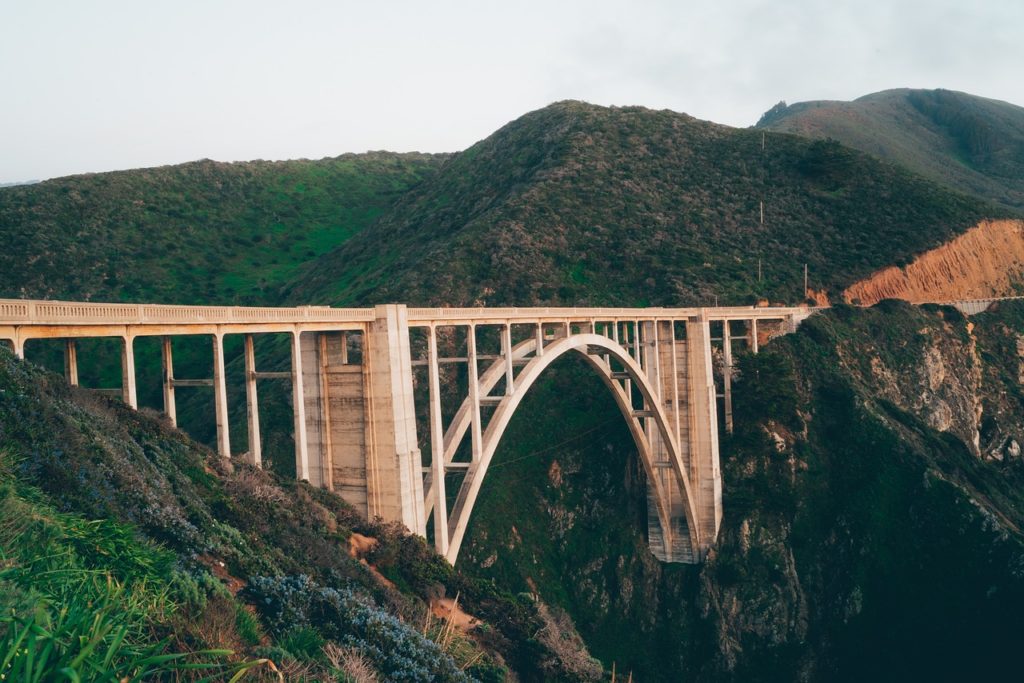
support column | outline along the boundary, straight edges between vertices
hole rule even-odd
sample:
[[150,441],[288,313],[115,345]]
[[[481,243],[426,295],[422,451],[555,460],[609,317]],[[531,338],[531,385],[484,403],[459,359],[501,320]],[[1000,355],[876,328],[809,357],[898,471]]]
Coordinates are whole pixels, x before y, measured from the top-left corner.
[[732,343],[730,325],[730,321],[727,319],[723,321],[723,331],[722,335],[723,343],[723,404],[725,428],[728,434],[733,434],[732,396],[731,387],[733,370]]
[[254,352],[254,342],[252,334],[246,334],[244,338],[244,354],[248,433],[249,455],[249,461],[257,467],[262,467],[262,457],[257,388],[255,359]]
[[77,347],[74,339],[65,339],[65,352],[64,356],[65,366],[65,376],[70,386],[79,386],[79,381],[77,355]]
[[431,449],[432,453],[431,472],[434,493],[433,510],[433,520],[435,549],[437,553],[443,556],[447,555],[449,544],[449,535],[446,492],[445,485],[445,467],[443,451],[443,432],[441,399],[440,395],[438,359],[435,327],[431,325],[429,329],[428,348],[428,374],[430,406]]
[[680,393],[679,387],[680,383],[678,356],[678,345],[675,332],[675,320],[670,320],[666,323],[671,352],[671,378],[670,385],[672,401],[672,409],[671,414],[673,418],[673,425],[675,433],[676,443],[681,445],[681,416]]
[[690,416],[689,444],[693,490],[695,495],[702,557],[717,537],[722,515],[722,488],[719,455],[717,405],[713,374],[709,323],[705,313],[698,317],[690,318],[687,323],[687,344],[689,371],[689,410]]
[[513,392],[514,384],[514,370],[512,354],[511,323],[509,323],[504,326],[502,333],[502,353],[504,358],[506,381],[505,394],[510,396]]
[[755,354],[759,352],[758,331],[758,322],[756,318],[751,318],[748,324],[749,340],[749,344],[751,351]]
[[[630,326],[628,322],[623,324],[623,344],[628,355],[631,351],[630,340]],[[633,406],[633,402],[632,379],[626,379],[624,383],[624,390],[631,409]]]
[[422,536],[426,534],[424,509],[422,459],[417,442],[407,310],[405,306],[392,304],[375,306],[375,319],[369,330],[364,358],[369,357],[369,430],[367,466],[368,500],[368,513],[371,519],[377,515],[387,521],[401,522],[411,531]]
[[637,363],[646,370],[646,368],[643,364],[641,342],[640,325],[639,321],[634,321],[633,326],[633,354]]
[[170,336],[164,336],[161,341],[162,375],[164,411],[173,426],[177,427],[176,408],[172,348],[172,341]]
[[127,333],[122,339],[122,397],[125,404],[134,409],[138,409],[137,396],[135,362],[133,345],[134,337]]
[[471,407],[471,449],[473,462],[478,462],[482,454],[482,423],[480,406],[475,325],[468,325],[467,340],[468,374],[468,391]]
[[538,323],[536,327],[536,332],[535,334],[536,338],[535,343],[536,345],[535,356],[542,356],[544,351],[544,332],[543,323]]
[[226,379],[223,342],[223,334],[219,332],[214,334],[212,343],[213,351],[213,371],[216,425],[217,431],[217,449],[220,456],[226,458],[231,458],[229,427],[229,421],[226,390]]
[[306,429],[305,402],[305,395],[303,381],[303,368],[301,342],[300,337],[301,331],[297,329],[291,333],[291,348],[293,415],[296,468],[296,479],[308,481],[310,476],[309,460]]

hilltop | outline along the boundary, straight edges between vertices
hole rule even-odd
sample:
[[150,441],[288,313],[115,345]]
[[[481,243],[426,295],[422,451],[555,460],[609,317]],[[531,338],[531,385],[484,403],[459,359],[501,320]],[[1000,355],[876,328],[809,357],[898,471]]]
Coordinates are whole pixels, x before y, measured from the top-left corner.
[[803,300],[803,265],[808,263],[812,288],[833,294],[884,265],[903,262],[956,236],[986,218],[1013,216],[1013,211],[945,188],[912,173],[834,142],[720,126],[681,114],[638,107],[606,108],[569,100],[524,115],[446,162],[440,170],[406,195],[368,229],[320,259],[289,286],[288,301],[342,304],[400,301],[423,304],[700,305],[750,303],[761,297],[790,303]]
[[783,102],[765,113],[756,126],[761,129],[822,139],[829,138],[905,167],[957,190],[977,195],[1017,210],[1024,208],[1024,108],[1009,103],[949,90],[896,89],[870,94],[852,101],[811,101],[787,105]]

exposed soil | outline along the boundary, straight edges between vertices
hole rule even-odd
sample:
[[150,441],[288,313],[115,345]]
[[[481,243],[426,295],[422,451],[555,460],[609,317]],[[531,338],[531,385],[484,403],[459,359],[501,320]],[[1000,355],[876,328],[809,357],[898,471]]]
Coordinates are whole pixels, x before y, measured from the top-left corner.
[[886,298],[904,299],[913,303],[938,302],[1014,295],[1018,293],[1017,288],[1024,280],[1024,220],[997,220],[982,222],[950,242],[922,254],[906,267],[890,266],[848,287],[842,294],[845,302],[872,305]]

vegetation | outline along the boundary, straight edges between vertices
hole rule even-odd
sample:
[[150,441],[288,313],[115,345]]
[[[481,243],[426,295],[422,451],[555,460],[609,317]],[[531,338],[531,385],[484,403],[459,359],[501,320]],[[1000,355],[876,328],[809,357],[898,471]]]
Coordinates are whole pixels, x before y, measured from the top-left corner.
[[[113,668],[118,675],[261,675],[314,680],[431,679],[496,681],[512,670],[522,680],[600,680],[603,664],[645,680],[862,680],[1004,673],[1021,629],[1021,429],[1018,351],[1021,310],[1005,305],[973,333],[956,312],[883,304],[867,312],[838,306],[755,357],[741,358],[736,393],[737,433],[723,440],[726,515],[720,544],[704,567],[657,564],[646,548],[646,485],[617,408],[587,366],[565,359],[537,385],[513,420],[478,502],[458,572],[401,530],[362,520],[335,496],[268,472],[221,460],[147,412],[135,413],[0,352],[0,496],[0,602],[0,660],[23,678]],[[394,300],[426,304],[703,304],[801,300],[804,263],[814,288],[834,291],[884,265],[905,260],[986,218],[1011,214],[830,141],[720,127],[674,113],[562,102],[525,116],[453,158],[376,154],[308,162],[190,165],[71,178],[0,190],[0,232],[10,246],[0,257],[0,295],[219,303],[366,304]],[[287,396],[261,393],[268,459],[291,460]],[[438,624],[428,610],[431,600],[452,595],[483,624],[466,634]],[[212,434],[208,394],[180,398],[179,415],[202,436]],[[932,112],[947,127],[966,129],[965,145],[979,160],[993,143],[963,119]],[[209,346],[180,352],[180,376],[208,377]],[[348,541],[356,531],[380,541],[361,561],[349,554]],[[140,342],[139,373],[156,377],[156,351]],[[114,379],[88,366],[103,354],[84,353],[83,371],[109,387]],[[259,358],[287,359],[269,340]]]
[[359,304],[399,301],[431,305],[696,305],[753,303],[759,297],[793,304],[803,301],[803,266],[808,264],[812,288],[834,293],[875,270],[939,245],[984,218],[1008,216],[1012,212],[957,193],[849,148],[754,130],[731,129],[672,112],[631,107],[609,108],[562,101],[524,116],[451,159],[437,174],[406,195],[370,228],[324,257],[290,287],[289,302]]
[[272,304],[280,298],[280,286],[301,271],[302,265],[338,246],[371,223],[403,193],[435,172],[445,155],[374,153],[310,161],[222,163],[207,160],[175,166],[66,177],[35,184],[0,189],[0,235],[6,247],[0,257],[0,297],[52,298],[222,305],[235,304]]
[[[0,448],[5,453],[0,474],[0,597],[4,612],[0,641],[17,655],[14,666],[32,668],[39,658],[22,652],[27,641],[58,663],[74,660],[81,653],[48,646],[79,633],[92,645],[81,666],[116,662],[122,675],[181,667],[225,680],[250,665],[272,676],[271,663],[288,678],[344,679],[346,667],[361,667],[377,675],[408,680],[502,680],[510,667],[523,680],[576,680],[571,663],[543,639],[534,639],[548,624],[539,604],[466,579],[428,549],[422,540],[361,518],[335,495],[237,463],[226,462],[157,419],[80,390],[0,350]],[[459,594],[464,609],[485,621],[470,634],[429,627],[428,600],[444,593]],[[380,541],[369,559],[391,582],[351,555],[347,543],[354,530]],[[195,665],[219,663],[220,668],[202,673]]]
[[[482,489],[462,559],[462,569],[516,590],[534,591],[574,616],[587,643],[603,662],[644,680],[944,680],[957,677],[1007,678],[1017,667],[1012,640],[1024,625],[1024,586],[1019,569],[1024,558],[1024,460],[1010,442],[1023,443],[1017,342],[1024,306],[1005,305],[981,318],[972,333],[957,311],[887,302],[869,310],[842,307],[811,317],[796,334],[773,341],[758,356],[741,355],[734,396],[737,433],[722,440],[725,515],[719,543],[704,567],[659,565],[646,550],[646,487],[629,435],[612,400],[582,365],[565,367],[524,401]],[[539,435],[566,434],[555,448],[545,448]],[[983,431],[977,455],[971,443],[979,426]],[[953,651],[972,655],[951,659]]]
[[767,112],[757,124],[759,128],[817,138],[830,138],[900,165],[959,191],[983,197],[1017,211],[1024,209],[1024,107],[954,91],[897,89],[871,94],[850,102],[828,101],[796,103],[788,106],[783,102]]

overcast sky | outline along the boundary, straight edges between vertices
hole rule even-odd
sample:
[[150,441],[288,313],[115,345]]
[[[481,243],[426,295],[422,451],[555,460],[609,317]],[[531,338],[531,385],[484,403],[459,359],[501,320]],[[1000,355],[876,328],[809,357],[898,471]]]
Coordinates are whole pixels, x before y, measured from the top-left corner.
[[313,158],[374,149],[436,151],[461,150],[524,113],[560,99],[671,109],[734,126],[749,126],[779,100],[846,99],[892,87],[952,88],[1024,105],[1024,0],[674,0],[662,2],[544,1],[463,2],[362,0],[358,2],[173,0],[92,1],[0,0],[0,183],[71,174],[174,163],[206,157],[222,160]]

